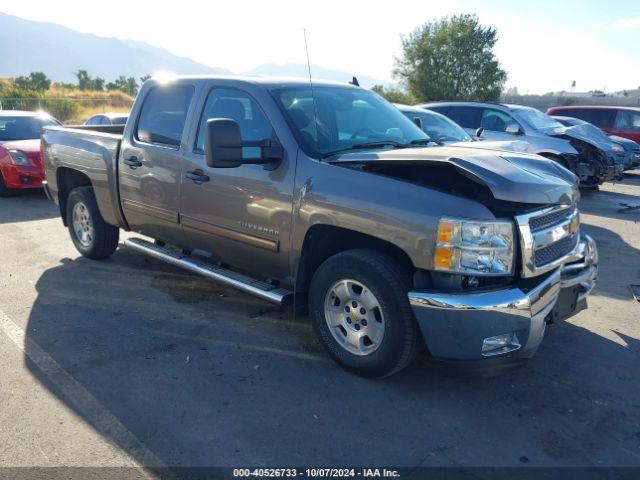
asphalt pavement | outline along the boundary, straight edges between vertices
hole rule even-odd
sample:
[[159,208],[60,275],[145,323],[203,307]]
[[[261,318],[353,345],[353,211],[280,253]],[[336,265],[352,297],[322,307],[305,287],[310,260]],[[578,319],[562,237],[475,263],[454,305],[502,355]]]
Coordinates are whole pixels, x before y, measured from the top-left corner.
[[523,367],[497,372],[465,372],[437,363],[424,354],[407,370],[384,380],[366,380],[342,371],[323,353],[306,319],[236,291],[155,261],[122,246],[108,261],[93,261],[79,257],[55,208],[39,191],[0,201],[0,467],[41,466],[245,466],[328,465],[451,466],[640,466],[640,303],[633,298],[628,285],[640,283],[640,209],[621,212],[622,204],[640,205],[640,172],[627,175],[624,181],[583,193],[581,207],[583,228],[597,240],[600,253],[600,283],[589,301],[589,309],[558,325],[550,325],[538,354]]

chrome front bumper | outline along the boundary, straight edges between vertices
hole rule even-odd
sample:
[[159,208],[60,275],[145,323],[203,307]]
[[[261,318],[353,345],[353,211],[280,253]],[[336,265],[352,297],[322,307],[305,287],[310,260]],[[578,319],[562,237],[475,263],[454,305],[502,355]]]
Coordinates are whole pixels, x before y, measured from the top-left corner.
[[[586,297],[594,287],[597,277],[597,251],[595,243],[589,236],[582,234],[579,247],[574,255],[561,267],[543,276],[537,284],[496,290],[467,293],[452,293],[413,291],[408,294],[410,303],[430,352],[434,357],[456,360],[473,360],[499,356],[518,358],[527,358],[533,355],[543,339],[547,321],[554,319],[554,309],[559,298],[573,295],[568,305],[571,313],[561,315],[565,319],[586,307]],[[509,343],[494,350],[486,350],[487,342],[492,338],[508,334]]]

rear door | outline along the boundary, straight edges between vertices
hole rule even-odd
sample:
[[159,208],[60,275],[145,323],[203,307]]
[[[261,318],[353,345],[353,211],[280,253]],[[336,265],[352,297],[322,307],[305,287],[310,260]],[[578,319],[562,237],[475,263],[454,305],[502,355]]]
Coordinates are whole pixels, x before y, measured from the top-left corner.
[[196,87],[188,83],[173,83],[175,84],[153,86],[147,91],[134,126],[123,140],[119,162],[120,196],[125,217],[131,229],[160,240],[181,245],[184,239],[179,223],[179,204],[183,146],[182,140],[186,122]]
[[[269,139],[281,142],[273,127],[274,123],[252,93],[243,89],[215,84],[203,94],[207,97],[196,121],[197,131],[192,150],[186,153],[183,160],[181,215],[181,222],[189,245],[209,253],[215,258],[236,267],[274,278],[283,278],[289,274],[289,239],[291,230],[292,200],[296,158],[285,147],[285,157],[278,165],[242,165],[236,168],[211,168],[207,166],[204,153],[205,131],[206,121],[211,118],[228,118],[236,121],[240,126],[241,136],[244,141],[260,141]],[[259,155],[259,148],[245,148],[242,155],[246,158]],[[204,181],[192,179],[194,174],[203,176]],[[255,95],[267,93],[256,91]]]

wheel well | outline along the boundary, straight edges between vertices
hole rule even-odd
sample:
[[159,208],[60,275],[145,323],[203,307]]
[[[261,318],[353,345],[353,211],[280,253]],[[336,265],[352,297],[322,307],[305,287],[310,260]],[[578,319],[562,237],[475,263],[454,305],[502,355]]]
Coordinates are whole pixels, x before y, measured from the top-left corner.
[[410,258],[404,250],[389,242],[367,234],[339,227],[324,225],[315,225],[308,230],[305,236],[296,281],[296,292],[306,292],[315,271],[326,259],[338,253],[355,248],[365,248],[375,250],[386,254],[413,273],[415,268]]
[[79,171],[69,168],[63,167],[58,169],[56,174],[58,189],[58,198],[61,215],[64,225],[67,226],[66,211],[66,206],[68,197],[70,193],[74,188],[82,186],[91,186],[91,181],[87,175]]

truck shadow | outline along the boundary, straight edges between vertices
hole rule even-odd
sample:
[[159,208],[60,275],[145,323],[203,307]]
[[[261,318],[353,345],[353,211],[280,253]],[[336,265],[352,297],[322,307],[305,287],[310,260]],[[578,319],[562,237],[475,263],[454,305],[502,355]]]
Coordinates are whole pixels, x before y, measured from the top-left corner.
[[6,198],[0,198],[0,224],[47,219],[61,216],[55,204],[48,200],[43,190],[37,190],[30,190],[18,191],[14,196]]
[[616,232],[596,225],[584,223],[581,227],[598,242],[599,263],[598,282],[593,294],[621,300],[628,300],[633,298],[629,289],[630,284],[640,284],[640,249],[636,248],[628,243]]
[[[355,377],[336,367],[320,349],[305,319],[292,319],[290,313],[229,289],[222,288],[122,248],[109,261],[67,260],[43,273],[36,285],[38,294],[27,324],[27,367],[56,397],[106,438],[141,463],[147,458],[99,412],[86,406],[86,394],[168,466],[381,465],[523,465],[593,464],[602,459],[615,465],[634,462],[640,436],[637,420],[640,416],[640,380],[636,374],[640,349],[639,340],[605,328],[600,334],[570,322],[551,326],[539,354],[526,366],[496,374],[454,372],[423,355],[412,367],[393,377],[376,381]],[[73,380],[44,374],[36,360],[44,350]]]

